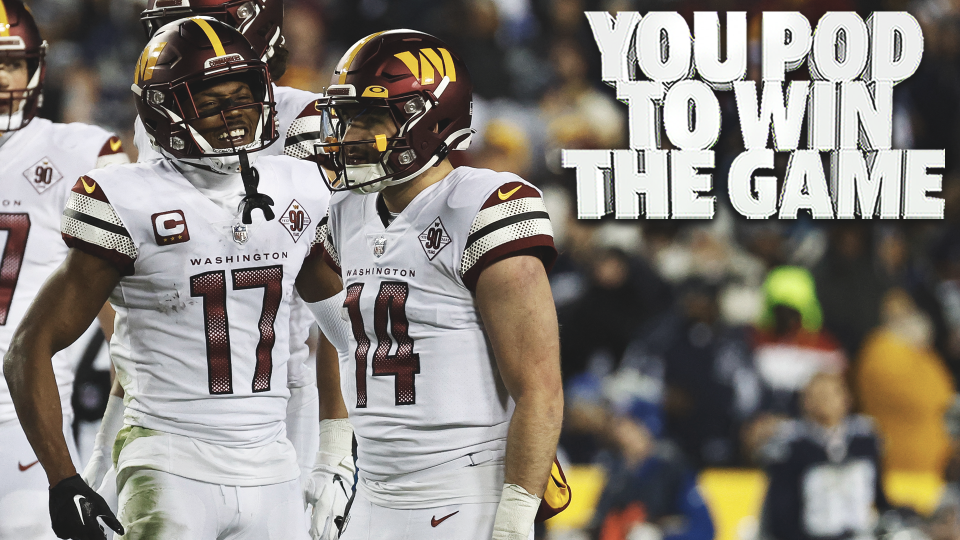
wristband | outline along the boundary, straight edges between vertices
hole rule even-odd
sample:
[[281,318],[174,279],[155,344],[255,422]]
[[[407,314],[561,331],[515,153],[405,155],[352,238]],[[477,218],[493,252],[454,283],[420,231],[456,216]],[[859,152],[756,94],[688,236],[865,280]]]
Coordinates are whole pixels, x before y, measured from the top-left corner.
[[343,418],[341,419],[326,419],[320,421],[320,442],[319,451],[323,453],[331,454],[339,456],[352,456],[353,429],[348,419]]
[[528,540],[541,502],[540,498],[527,492],[523,487],[515,484],[504,484],[501,500],[498,506],[494,524],[492,540]]

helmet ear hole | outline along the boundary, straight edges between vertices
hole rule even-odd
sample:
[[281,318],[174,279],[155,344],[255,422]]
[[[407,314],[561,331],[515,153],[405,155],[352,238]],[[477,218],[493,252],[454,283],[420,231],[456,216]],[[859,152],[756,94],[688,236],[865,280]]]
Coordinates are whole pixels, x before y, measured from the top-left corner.
[[448,119],[443,119],[438,122],[434,132],[437,133],[442,133],[448,128],[452,121]]

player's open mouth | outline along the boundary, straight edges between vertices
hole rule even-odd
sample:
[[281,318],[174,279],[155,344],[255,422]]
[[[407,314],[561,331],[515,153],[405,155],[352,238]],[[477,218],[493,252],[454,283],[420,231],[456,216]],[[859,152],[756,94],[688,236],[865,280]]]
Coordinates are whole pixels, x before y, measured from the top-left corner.
[[219,135],[218,140],[228,142],[235,145],[243,144],[248,132],[246,128],[241,127],[233,129],[227,132],[224,132]]

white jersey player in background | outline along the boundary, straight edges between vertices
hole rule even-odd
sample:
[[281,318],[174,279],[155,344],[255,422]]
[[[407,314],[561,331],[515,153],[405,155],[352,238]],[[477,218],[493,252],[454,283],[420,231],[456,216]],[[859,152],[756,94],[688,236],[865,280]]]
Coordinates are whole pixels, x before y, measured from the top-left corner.
[[[118,138],[98,127],[76,123],[58,124],[34,117],[38,109],[44,79],[46,46],[30,14],[19,0],[0,0],[0,355],[6,353],[14,332],[43,283],[66,257],[67,248],[60,239],[59,220],[75,178],[92,169],[129,161]],[[6,383],[0,377],[0,540],[53,538],[47,508],[47,482],[18,420]],[[68,445],[73,459],[77,457],[71,426],[73,421],[71,400],[78,353],[75,349],[59,352],[53,359],[53,372],[58,386],[62,416],[63,438]]]
[[[324,284],[315,230],[330,196],[315,165],[281,156],[262,156],[251,166],[257,151],[276,140],[270,79],[266,66],[238,31],[213,19],[190,18],[163,26],[147,45],[136,68],[134,86],[138,112],[162,148],[164,159],[92,172],[76,183],[62,218],[62,233],[72,249],[29,309],[4,360],[5,374],[23,426],[50,483],[50,511],[54,529],[61,538],[102,539],[98,518],[128,540],[293,539],[307,537],[302,520],[303,502],[295,453],[285,434],[290,303],[296,286],[303,298],[319,299],[315,290]],[[120,509],[119,523],[103,499],[78,476],[62,440],[50,433],[58,405],[55,384],[49,373],[51,354],[74,340],[108,296],[118,312],[111,352],[125,393],[125,425],[114,448]]]
[[[193,0],[189,2],[168,2],[148,0],[146,8],[141,14],[141,21],[149,39],[159,28],[168,23],[188,16],[209,16],[240,30],[267,65],[272,79],[277,80],[285,73],[288,54],[282,34],[283,0]],[[314,320],[304,303],[297,297],[292,304],[290,321],[291,343],[291,359],[288,365],[287,384],[291,391],[287,419],[287,434],[296,450],[303,475],[309,471],[318,448],[319,425],[317,398],[313,361],[308,343]],[[112,445],[122,424],[122,388],[116,382],[90,459],[83,473],[83,478],[103,495],[114,508],[116,503],[110,457]],[[289,87],[272,84],[278,132],[283,137],[291,123],[305,106],[314,102],[321,95]],[[138,163],[162,158],[157,145],[144,128],[143,120],[138,117],[135,122],[134,142],[139,152]],[[278,143],[263,149],[259,155],[282,155],[284,146]]]
[[[314,473],[316,484],[351,477],[350,440],[355,429],[359,471],[356,495],[340,533],[341,540],[527,540],[546,491],[545,507],[562,508],[569,496],[558,468],[547,490],[561,424],[563,404],[556,314],[546,273],[556,256],[551,225],[539,191],[515,175],[450,165],[448,151],[467,147],[470,136],[472,85],[464,64],[442,41],[417,31],[395,30],[374,34],[356,43],[341,60],[326,93],[313,110],[328,112],[335,123],[331,135],[287,146],[288,155],[315,157],[325,169],[336,173],[328,218],[319,230],[328,264],[341,278],[346,291],[344,306],[352,327],[348,355],[341,355],[339,370],[344,403],[332,403],[335,396],[321,392],[321,460]],[[288,136],[324,130],[324,119],[307,110]],[[315,520],[313,534],[329,539],[331,519]],[[337,500],[322,509],[334,516],[344,513]],[[337,371],[318,363],[318,372]]]

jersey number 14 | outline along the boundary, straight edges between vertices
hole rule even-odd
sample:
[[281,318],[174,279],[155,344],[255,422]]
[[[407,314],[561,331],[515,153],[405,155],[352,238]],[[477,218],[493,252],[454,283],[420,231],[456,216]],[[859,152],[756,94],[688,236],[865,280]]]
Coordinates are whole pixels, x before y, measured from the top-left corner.
[[[405,310],[409,290],[407,283],[394,281],[381,282],[374,309],[374,328],[377,340],[377,345],[373,355],[372,376],[394,376],[395,405],[409,405],[416,403],[415,375],[420,373],[419,355],[414,352],[414,343],[408,334],[409,324]],[[367,404],[367,390],[366,379],[367,357],[371,343],[366,333],[360,307],[360,299],[364,284],[356,283],[347,287],[344,305],[347,309],[357,347],[355,352],[356,368],[357,408],[365,408]],[[396,341],[396,351],[392,356],[389,352]]]

